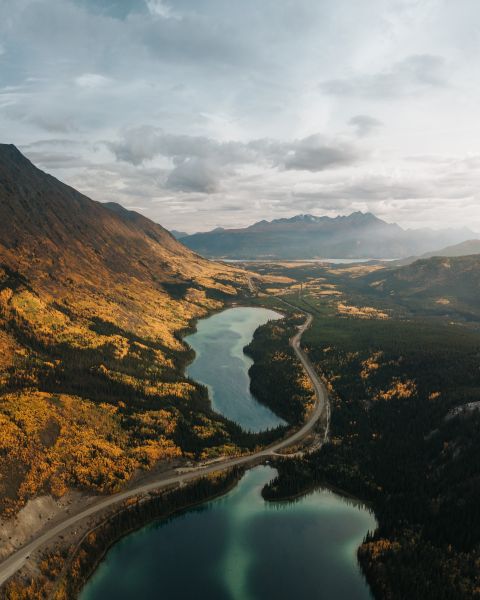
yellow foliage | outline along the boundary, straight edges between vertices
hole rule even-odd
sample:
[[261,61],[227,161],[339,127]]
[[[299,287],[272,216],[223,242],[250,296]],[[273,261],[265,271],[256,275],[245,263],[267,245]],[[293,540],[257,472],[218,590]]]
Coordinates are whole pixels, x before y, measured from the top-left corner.
[[338,303],[337,307],[337,311],[340,316],[345,316],[362,319],[388,319],[389,315],[386,313],[372,307],[365,306],[363,307],[359,307],[343,304],[345,303]]
[[368,379],[371,373],[379,369],[380,367],[379,360],[384,354],[380,351],[375,353],[370,357],[361,363],[362,365],[362,370],[360,375],[363,380]]
[[400,550],[401,547],[399,542],[393,542],[387,539],[382,539],[375,541],[366,543],[362,545],[362,552],[367,552],[371,559],[375,561],[388,554],[394,553]]
[[402,381],[398,378],[394,378],[391,386],[388,390],[384,391],[380,391],[377,395],[375,399],[388,400],[395,398],[402,399],[406,399],[414,396],[417,392],[417,390],[415,382],[411,380]]
[[149,466],[161,460],[169,459],[181,456],[182,452],[180,448],[175,445],[172,441],[160,435],[160,438],[156,440],[150,440],[145,444],[134,449],[133,451],[134,455],[138,461]]
[[[0,454],[6,457],[0,465],[0,490],[5,508],[11,510],[41,491],[48,491],[58,497],[63,495],[69,487],[75,485],[100,492],[115,491],[133,472],[137,463],[129,446],[126,433],[122,431],[116,417],[112,412],[83,399],[65,395],[59,396],[37,392],[17,394],[11,394],[0,397]],[[16,478],[11,476],[12,469],[16,470]]]
[[[108,261],[98,259],[93,249],[87,262],[66,264],[64,255],[54,266],[51,258],[21,254],[3,257],[20,273],[15,286],[10,287],[8,271],[0,269],[0,387],[0,511],[15,512],[30,498],[46,492],[59,498],[74,486],[97,492],[114,492],[140,467],[181,455],[182,451],[174,442],[179,418],[190,419],[188,404],[194,398],[195,386],[181,378],[179,356],[186,351],[179,334],[191,325],[192,320],[203,317],[224,304],[207,292],[223,293],[234,298],[239,288],[248,289],[248,275],[244,270],[210,262],[177,247],[173,250],[152,241],[145,255],[148,265],[134,263],[129,273],[111,270]],[[197,420],[192,424],[199,442],[220,432],[227,441],[228,436],[219,423]],[[74,381],[77,357],[79,371],[87,374],[84,388],[82,376]],[[69,393],[58,394],[42,393],[40,389],[59,389]],[[1,389],[17,389],[18,393],[1,393]],[[179,295],[167,291],[178,284]],[[6,327],[8,321],[15,327]]]

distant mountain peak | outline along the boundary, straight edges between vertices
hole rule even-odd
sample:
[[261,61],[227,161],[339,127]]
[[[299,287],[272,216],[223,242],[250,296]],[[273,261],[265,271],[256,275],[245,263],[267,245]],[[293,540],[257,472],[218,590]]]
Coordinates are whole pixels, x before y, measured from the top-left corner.
[[347,215],[339,215],[335,217],[317,216],[307,213],[303,213],[290,217],[277,218],[270,221],[262,220],[248,227],[221,230],[195,234],[182,239],[186,246],[205,256],[238,259],[277,259],[356,258],[397,258],[425,252],[439,246],[439,240],[453,244],[473,236],[467,231],[419,231],[405,230],[397,224],[384,221],[370,212],[357,211]]
[[290,221],[297,222],[317,222],[319,218],[313,215],[309,214],[300,214],[291,218]]
[[312,225],[316,224],[343,221],[343,222],[362,223],[366,224],[371,223],[375,223],[388,224],[369,212],[356,211],[348,215],[339,215],[335,217],[313,215],[309,213],[303,213],[289,217],[285,217],[269,220],[264,219],[253,224],[247,229],[256,229],[269,226],[292,224],[301,224]]
[[355,211],[349,215],[346,216],[347,219],[353,220],[357,220],[367,222],[385,222],[372,213],[370,212]]

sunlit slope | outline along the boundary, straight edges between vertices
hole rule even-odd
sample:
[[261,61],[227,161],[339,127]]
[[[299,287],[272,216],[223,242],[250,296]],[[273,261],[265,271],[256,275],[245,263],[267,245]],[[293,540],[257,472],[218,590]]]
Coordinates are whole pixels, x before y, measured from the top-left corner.
[[61,495],[72,486],[108,492],[118,488],[140,466],[148,467],[161,460],[189,453],[216,452],[231,443],[231,427],[211,413],[206,393],[180,375],[188,354],[178,335],[195,319],[220,306],[224,300],[249,291],[245,272],[203,259],[177,242],[165,229],[142,216],[117,206],[98,204],[36,168],[12,145],[0,145],[0,425],[0,509],[16,510],[28,498],[42,492]]
[[[140,215],[119,208],[113,209],[91,200],[36,168],[14,147],[3,145],[0,149],[0,249],[2,263],[19,272],[43,291],[76,302],[78,308],[105,313],[124,323],[132,323],[136,328],[148,326],[149,333],[155,334],[162,321],[171,324],[172,316],[179,326],[184,320],[183,312],[196,312],[195,304],[204,304],[205,297],[216,297],[220,294],[234,295],[236,286],[244,284],[244,275],[240,272],[202,259],[175,240],[165,229]],[[175,311],[171,310],[171,295],[182,300],[182,311],[175,302]]]

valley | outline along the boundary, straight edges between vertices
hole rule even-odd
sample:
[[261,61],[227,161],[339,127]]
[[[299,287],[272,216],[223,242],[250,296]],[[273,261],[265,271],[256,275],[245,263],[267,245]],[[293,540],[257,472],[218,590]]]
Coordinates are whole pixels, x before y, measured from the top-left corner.
[[[450,259],[446,268],[443,259],[423,260],[401,269],[368,265],[343,267],[292,263],[284,264],[247,265],[261,273],[268,271],[297,280],[295,284],[275,288],[276,295],[313,314],[313,324],[301,341],[317,372],[321,374],[331,397],[332,416],[329,443],[306,457],[278,462],[279,476],[264,488],[264,497],[272,501],[299,495],[318,485],[330,486],[371,504],[378,521],[378,529],[359,547],[358,558],[375,597],[401,600],[406,597],[454,599],[475,597],[478,592],[479,518],[476,502],[479,491],[479,418],[478,412],[480,337],[478,324],[476,275],[480,267],[480,256]],[[272,358],[268,366],[268,383],[275,382],[285,368],[277,350],[287,343],[271,324],[260,329],[254,339]],[[274,308],[278,304],[271,286],[259,300]],[[253,385],[262,390],[266,367],[254,375]],[[435,300],[448,294],[452,301],[448,305]],[[282,395],[282,380],[273,392]],[[380,292],[377,281],[385,282]],[[426,270],[435,275],[423,276]],[[461,406],[472,407],[462,412]]]
[[324,486],[360,500],[373,509],[379,527],[366,534],[357,555],[374,597],[398,600],[421,591],[422,598],[474,598],[479,585],[475,564],[478,559],[478,426],[480,333],[478,309],[479,255],[430,256],[404,264],[377,262],[255,261],[231,264],[211,262],[188,250],[162,227],[118,205],[96,203],[35,168],[13,146],[0,146],[2,209],[10,220],[1,237],[0,342],[2,346],[0,413],[2,425],[0,476],[2,555],[0,574],[7,600],[49,597],[60,600],[76,596],[109,547],[123,536],[155,520],[221,496],[237,484],[244,470],[269,461],[278,474],[263,482],[262,496],[269,503],[298,497]]
[[[118,516],[129,512],[128,500],[133,499],[137,504],[143,500],[149,505],[148,493],[158,493],[165,489],[169,490],[200,478],[208,478],[210,473],[217,478],[219,471],[235,469],[242,466],[255,465],[291,447],[295,447],[302,443],[305,438],[313,434],[319,425],[326,435],[329,417],[328,400],[325,389],[313,370],[298,343],[302,334],[311,323],[309,316],[292,340],[292,349],[301,360],[312,382],[315,392],[315,398],[301,426],[288,431],[284,437],[264,448],[243,456],[235,456],[231,449],[223,459],[197,464],[195,467],[166,472],[160,477],[153,476],[127,490],[93,502],[87,509],[79,510],[77,514],[69,516],[69,510],[58,523],[46,528],[0,564],[0,585],[13,576],[29,561],[40,562],[45,555],[44,562],[48,565],[49,561],[56,565],[56,570],[66,559],[68,566],[64,581],[57,582],[53,589],[51,583],[52,573],[47,569],[47,577],[31,579],[27,587],[25,574],[17,576],[6,584],[5,592],[7,598],[13,598],[16,594],[39,595],[46,593],[53,594],[55,598],[69,597],[71,584],[79,585],[69,572],[72,568],[71,561],[77,560],[75,552],[71,558],[63,557],[60,549],[65,546],[64,535],[74,549],[77,545],[78,530],[87,535],[90,529],[96,530],[93,524],[104,521],[107,527],[111,521],[115,519],[115,513],[108,514],[110,507],[116,507]],[[74,536],[67,534],[75,527]],[[228,454],[233,454],[234,458],[228,458]],[[40,550],[40,556],[33,556]],[[102,553],[101,545],[97,550]],[[182,506],[180,501],[178,508]]]
[[323,1],[115,0],[0,0],[0,507],[0,600],[480,600],[480,156],[478,146],[478,1],[414,0]]

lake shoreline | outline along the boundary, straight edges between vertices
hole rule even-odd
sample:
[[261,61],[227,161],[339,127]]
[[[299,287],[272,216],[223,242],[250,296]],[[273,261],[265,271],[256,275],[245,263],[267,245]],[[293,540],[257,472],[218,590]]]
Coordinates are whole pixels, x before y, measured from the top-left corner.
[[[181,507],[176,507],[168,514],[175,515],[179,513],[189,512],[187,508],[192,508],[196,506],[200,506],[208,504],[216,498],[224,497],[228,497],[229,491],[233,491],[238,486],[240,477],[233,481],[232,481],[229,487],[214,495],[205,498],[191,505],[185,505]],[[104,550],[101,558],[98,559],[90,571],[88,577],[85,578],[85,586],[94,577],[104,560],[110,549],[114,546],[118,540],[128,536],[129,534],[142,529],[144,524],[142,522],[138,522],[130,528],[130,530],[124,532],[124,534],[116,540],[110,543]],[[344,494],[341,496],[324,485],[320,490],[318,484],[307,490],[302,490],[295,499],[299,501],[298,504],[302,506],[302,497],[308,505],[308,496],[312,493],[317,493],[321,495],[326,494],[333,494],[336,496],[344,498]],[[273,507],[276,504],[280,503],[277,501],[268,501],[264,499],[260,489],[258,496],[265,506]],[[293,498],[282,498],[282,500],[284,507],[288,508],[292,503]],[[246,467],[245,473],[255,472],[255,468],[258,468],[259,463]],[[164,522],[168,521],[168,515],[166,516],[162,515],[161,518],[157,517],[151,520],[156,521]],[[349,498],[356,507],[363,506],[361,501],[358,499]],[[237,305],[224,306],[224,310],[218,313],[226,312],[230,309],[240,307]],[[259,308],[251,305],[246,306],[242,303],[242,308]],[[277,311],[276,311],[274,312],[282,318],[286,315]],[[193,380],[199,382],[198,378],[194,376]],[[117,556],[115,550],[113,552],[113,556]],[[104,575],[100,575],[100,583]],[[356,556],[357,547],[355,547],[355,558]],[[108,569],[111,567],[107,566],[103,570]],[[121,553],[121,549],[116,551]],[[266,480],[265,485],[269,482]],[[188,344],[188,340],[184,343]],[[88,600],[89,596],[85,598]],[[194,328],[198,331],[197,327]],[[203,317],[206,319],[209,317]]]
[[236,425],[245,433],[252,436],[265,434],[266,431],[290,426],[288,422],[274,411],[271,407],[259,401],[251,390],[251,380],[249,372],[254,362],[252,358],[245,350],[251,343],[257,330],[270,321],[284,319],[284,314],[265,307],[247,306],[243,305],[228,305],[224,310],[203,319],[197,323],[196,332],[185,336],[184,341],[194,353],[194,357],[185,368],[185,378],[204,386],[208,392],[212,411]]
[[[186,348],[186,351],[191,354],[191,359],[187,360],[183,366],[182,373],[187,380],[190,379],[201,385],[205,385],[187,375],[187,368],[195,361],[197,353],[195,349],[185,340],[190,336],[198,332],[198,326],[199,322],[204,321],[216,315],[219,315],[229,310],[237,308],[252,308],[257,309],[260,307],[244,302],[239,303],[233,302],[228,302],[219,310],[207,310],[205,315],[194,319],[189,327],[178,333],[178,338]],[[113,540],[101,550],[99,555],[92,567],[82,580],[82,584],[78,587],[77,598],[81,592],[96,572],[109,550],[123,538],[145,526],[145,523],[139,522]],[[179,506],[171,510],[168,514],[164,514],[154,517],[150,523],[165,520],[174,515],[202,505],[215,499],[226,495],[230,491],[235,488],[242,476],[240,474],[237,479],[233,481],[223,490],[209,497],[190,504]],[[275,310],[274,312],[278,314],[280,319],[285,317],[285,313]],[[84,538],[91,534],[98,526],[85,533]],[[258,465],[252,465],[244,470],[245,471]],[[212,411],[216,412],[212,404],[211,406]],[[119,513],[126,509],[120,509]],[[166,491],[160,494],[167,493]],[[281,439],[282,435],[278,437]],[[211,399],[209,395],[210,403]]]
[[[113,547],[123,539],[139,530],[156,522],[165,522],[187,511],[192,510],[216,499],[223,497],[235,488],[243,476],[245,471],[242,469],[232,475],[229,471],[223,473],[226,482],[224,487],[201,499],[183,503],[179,503],[172,507],[154,516],[148,518],[146,521],[141,519],[120,533],[105,545],[100,548],[91,565],[85,573],[75,583],[74,598],[78,599],[83,591],[85,587],[92,578],[104,560],[109,551]],[[81,549],[81,544],[90,535],[98,529],[107,525],[112,517],[111,515],[94,528],[85,533],[75,552],[70,559],[69,563],[71,564]],[[176,488],[172,490],[164,490],[158,494],[153,498],[149,499],[144,502],[144,508],[148,508],[149,502],[153,502],[161,497],[169,494],[173,494],[181,488]],[[122,515],[129,511],[129,507],[124,507],[117,511],[114,516]],[[64,581],[59,580],[55,586],[60,586],[69,580],[67,572]],[[194,488],[201,479],[192,483],[187,487]],[[52,594],[52,599],[57,597]]]
[[[318,569],[315,553],[334,561],[335,568],[345,568],[346,581],[336,579],[324,564],[325,576],[331,588],[347,590],[348,595],[340,593],[339,598],[371,599],[370,591],[358,566],[356,553],[362,537],[373,524],[373,515],[354,503],[345,503],[345,499],[328,489],[315,490],[316,495],[299,502],[286,502],[280,507],[262,499],[261,490],[276,474],[274,466],[257,466],[246,470],[219,493],[191,506],[206,505],[207,510],[198,512],[187,508],[173,511],[173,517],[181,513],[186,518],[178,519],[159,518],[159,526],[136,535],[124,546],[117,546],[107,563],[101,561],[103,571],[85,596],[80,600],[90,600],[118,598],[122,599],[133,598],[130,592],[122,587],[121,578],[131,581],[130,571],[138,576],[150,574],[144,585],[144,591],[158,588],[154,581],[161,580],[166,598],[173,594],[171,581],[175,581],[175,598],[192,597],[183,589],[193,585],[196,580],[196,570],[190,571],[189,565],[193,559],[195,567],[201,570],[202,561],[210,565],[209,555],[211,550],[213,561],[221,560],[214,570],[223,582],[228,580],[227,589],[236,593],[220,596],[243,599],[247,573],[254,574],[249,569],[245,571],[241,550],[245,539],[242,532],[250,519],[262,518],[250,532],[260,536],[257,543],[252,541],[258,561],[266,547],[270,548],[268,533],[262,530],[270,522],[270,531],[280,532],[289,539],[290,553],[295,557],[294,562],[288,561],[281,577],[292,577],[289,585],[297,586],[295,574],[297,568],[303,568],[303,560],[298,553],[304,544],[313,544],[310,534],[308,543],[304,538],[304,532],[320,527],[318,540],[310,551],[305,550],[310,566],[310,585],[313,572],[316,580]],[[219,554],[218,540],[223,539],[222,528],[218,529],[215,518],[216,513],[221,524],[232,510],[239,511],[238,517],[232,514],[234,529],[226,539],[227,547]],[[182,563],[182,569],[190,572],[190,581],[184,582],[169,570],[169,561],[163,563],[164,552],[175,564]],[[252,581],[264,588],[271,576],[266,579],[257,575]],[[320,532],[325,528],[336,539],[333,546]],[[211,542],[206,532],[200,534],[197,523],[203,523],[213,536]],[[283,560],[284,544],[278,541],[275,546],[280,553],[275,560]],[[155,548],[155,559],[149,567],[142,556],[149,556]],[[278,567],[271,572],[263,560],[257,565],[271,573],[278,573]],[[287,593],[283,589],[273,597],[285,598]],[[298,529],[294,524],[299,517],[305,524]],[[124,560],[128,562],[128,571],[122,572]],[[198,542],[189,550],[188,540]],[[251,597],[265,597],[259,591]],[[150,571],[156,563],[161,570]],[[136,562],[145,567],[138,572]],[[306,591],[300,597],[312,597]],[[292,525],[297,533],[291,537]]]

